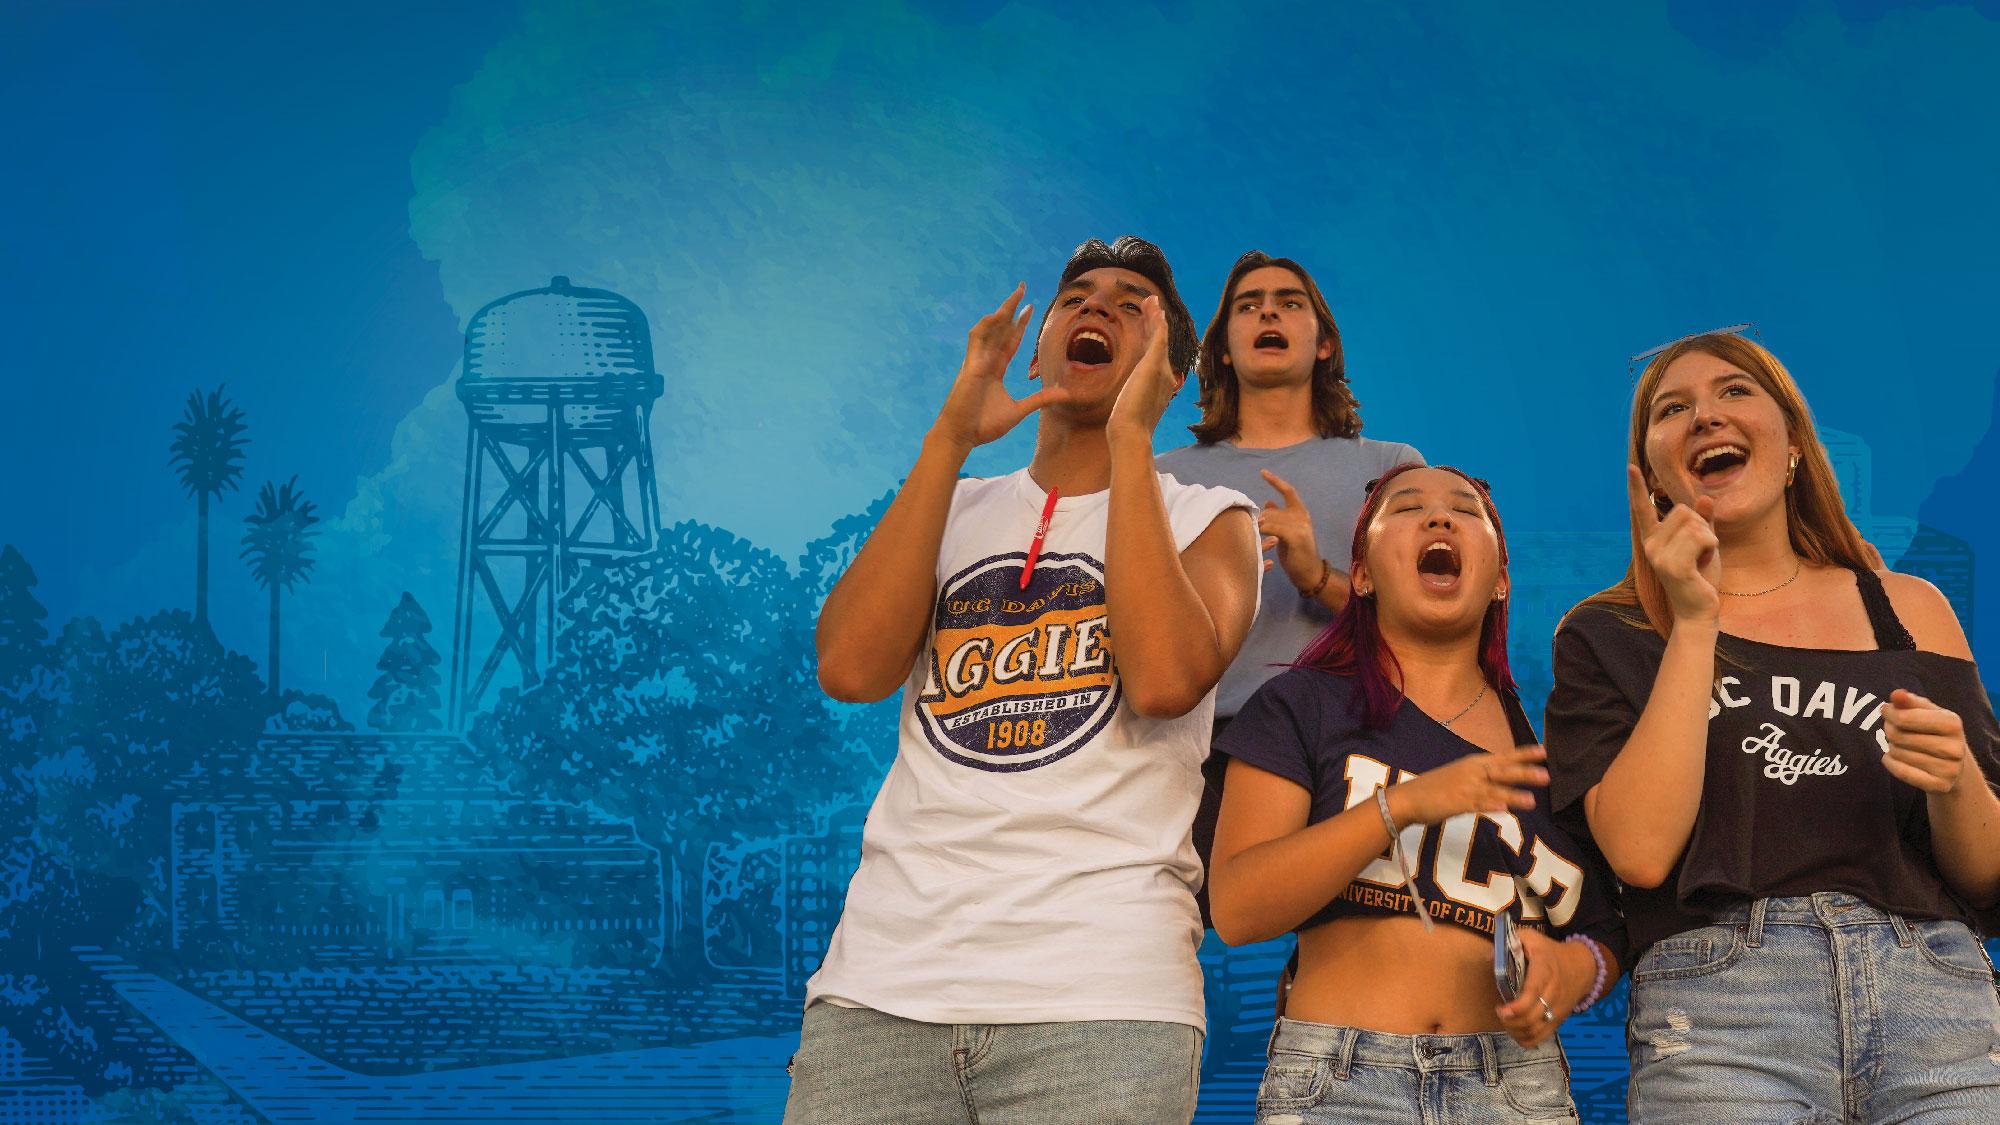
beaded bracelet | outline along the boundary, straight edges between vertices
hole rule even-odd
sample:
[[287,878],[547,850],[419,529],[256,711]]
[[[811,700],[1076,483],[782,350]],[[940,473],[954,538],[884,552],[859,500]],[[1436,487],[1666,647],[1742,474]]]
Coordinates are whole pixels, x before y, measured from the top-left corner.
[[1300,591],[1300,596],[1309,599],[1317,598],[1329,581],[1334,569],[1329,560],[1322,558],[1322,572],[1318,581],[1310,591]]
[[1412,898],[1418,916],[1427,932],[1434,930],[1434,925],[1426,903],[1416,885],[1412,871],[1406,860],[1399,834],[1388,806],[1386,787],[1378,787],[1375,791],[1376,803],[1384,826],[1389,836],[1391,857],[1404,880],[1404,884]]
[[1574,1008],[1572,1014],[1580,1014],[1602,999],[1607,987],[1607,963],[1600,943],[1586,935],[1574,934],[1565,938],[1565,942],[1582,942],[1590,952],[1596,965],[1596,973],[1592,987]]

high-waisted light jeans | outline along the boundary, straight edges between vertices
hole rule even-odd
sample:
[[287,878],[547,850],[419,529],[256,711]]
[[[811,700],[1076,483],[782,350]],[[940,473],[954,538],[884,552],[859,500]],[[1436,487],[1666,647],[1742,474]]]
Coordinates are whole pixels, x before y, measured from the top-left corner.
[[1967,925],[1954,921],[1908,921],[1841,892],[1766,899],[1732,908],[1712,924],[1654,943],[1634,965],[1628,1038],[1632,1076],[1627,1108],[1634,1123],[1727,1122],[1731,1125],[1852,1125],[1898,1122],[1927,1125],[1993,1125],[2000,1122],[2000,1000],[1986,955]]
[[1272,1038],[1268,1065],[1258,1094],[1256,1125],[1485,1125],[1489,1123],[1574,1125],[1578,1117],[1569,1092],[1567,1062],[1554,1038],[1533,1049],[1522,1048],[1505,1034],[1401,1035],[1280,1018]]

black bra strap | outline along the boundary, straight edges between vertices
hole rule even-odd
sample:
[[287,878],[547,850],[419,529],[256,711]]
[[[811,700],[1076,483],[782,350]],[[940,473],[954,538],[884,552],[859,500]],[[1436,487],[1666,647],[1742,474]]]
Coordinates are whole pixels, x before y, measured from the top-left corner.
[[1539,743],[1541,739],[1534,729],[1517,694],[1511,690],[1503,693],[1503,706],[1509,723],[1513,745],[1518,746]]
[[1903,625],[1894,610],[1879,577],[1871,570],[1856,568],[1855,572],[1857,585],[1879,649],[1914,651],[1917,647],[1913,637]]

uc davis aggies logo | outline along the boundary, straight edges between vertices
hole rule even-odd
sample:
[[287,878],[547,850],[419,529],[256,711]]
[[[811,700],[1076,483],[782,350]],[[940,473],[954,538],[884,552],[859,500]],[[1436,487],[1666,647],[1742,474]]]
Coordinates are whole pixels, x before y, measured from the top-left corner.
[[915,704],[916,717],[933,746],[949,761],[997,773],[1034,769],[1064,758],[1095,736],[1109,720],[1119,699],[1105,608],[1102,563],[1084,554],[1042,554],[1027,590],[1018,585],[1025,554],[1018,552],[985,558],[946,580],[939,595],[926,683]]

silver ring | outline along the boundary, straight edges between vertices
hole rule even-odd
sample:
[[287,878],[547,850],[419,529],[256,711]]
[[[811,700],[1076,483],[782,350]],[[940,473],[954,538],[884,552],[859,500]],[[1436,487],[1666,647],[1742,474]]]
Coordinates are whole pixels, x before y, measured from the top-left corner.
[[1553,1022],[1555,1017],[1552,1009],[1545,997],[1538,996],[1537,998],[1542,1010],[1542,1017],[1545,1022]]

